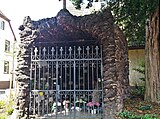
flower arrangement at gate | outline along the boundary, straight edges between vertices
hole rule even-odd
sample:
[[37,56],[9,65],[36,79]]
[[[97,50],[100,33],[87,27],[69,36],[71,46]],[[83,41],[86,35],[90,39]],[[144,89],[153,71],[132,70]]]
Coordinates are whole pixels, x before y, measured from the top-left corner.
[[92,107],[96,106],[99,107],[100,106],[99,102],[91,101],[92,102],[88,102],[87,105],[87,106]]
[[98,102],[93,101],[89,102],[85,105],[89,107],[89,110],[87,111],[91,111],[92,114],[96,114],[97,113],[97,109],[100,105],[100,103]]

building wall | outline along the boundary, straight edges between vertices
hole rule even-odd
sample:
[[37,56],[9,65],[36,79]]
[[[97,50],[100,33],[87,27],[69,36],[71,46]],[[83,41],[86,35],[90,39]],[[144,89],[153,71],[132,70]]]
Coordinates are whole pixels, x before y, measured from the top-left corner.
[[134,86],[137,85],[141,86],[144,85],[144,81],[140,80],[139,78],[145,77],[144,76],[144,75],[138,72],[133,70],[133,68],[138,68],[142,61],[144,61],[145,56],[145,52],[144,49],[133,49],[135,50],[130,50],[128,51],[129,55],[128,54],[129,58],[129,82],[130,86]]
[[[8,21],[3,20],[5,19],[0,18],[0,21],[4,21],[5,22],[5,26],[4,30],[0,29],[0,54],[1,54],[0,59],[0,80],[1,86],[0,84],[0,89],[5,88],[9,88],[8,85],[9,82],[12,77],[11,73],[13,65],[13,56],[14,38],[9,25]],[[7,74],[4,73],[4,61],[9,61],[9,73]],[[10,50],[9,52],[5,52],[5,40],[11,41],[10,42]]]

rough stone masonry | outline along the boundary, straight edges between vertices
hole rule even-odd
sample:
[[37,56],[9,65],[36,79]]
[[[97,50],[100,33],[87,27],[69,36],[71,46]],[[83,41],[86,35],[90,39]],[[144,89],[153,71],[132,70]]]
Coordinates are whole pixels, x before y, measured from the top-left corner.
[[19,26],[21,43],[20,44],[20,50],[18,56],[18,64],[17,68],[16,79],[18,83],[18,90],[16,104],[17,119],[28,119],[30,115],[29,114],[29,97],[30,91],[29,92],[30,69],[30,48],[35,47],[40,41],[42,46],[45,42],[55,43],[53,42],[62,42],[66,44],[71,41],[77,40],[79,43],[87,39],[93,39],[103,45],[103,52],[104,86],[104,115],[103,119],[115,119],[118,113],[122,110],[123,106],[123,100],[126,94],[128,85],[128,55],[127,42],[122,32],[114,23],[114,19],[110,11],[111,10],[106,9],[101,12],[90,14],[92,15],[80,16],[78,17],[71,14],[65,9],[61,9],[57,16],[52,18],[48,18],[36,21],[32,21],[30,17],[25,17],[23,25]]

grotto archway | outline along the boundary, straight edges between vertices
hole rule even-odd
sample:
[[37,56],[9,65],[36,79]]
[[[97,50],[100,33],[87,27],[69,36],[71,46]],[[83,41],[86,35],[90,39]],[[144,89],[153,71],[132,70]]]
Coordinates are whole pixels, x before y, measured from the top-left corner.
[[103,79],[104,77],[103,86],[104,103],[103,116],[104,119],[114,119],[118,113],[122,110],[123,104],[123,99],[125,98],[125,94],[128,84],[128,58],[127,43],[124,36],[122,32],[114,23],[113,17],[108,9],[104,10],[103,13],[97,13],[85,16],[78,17],[71,15],[65,8],[58,13],[56,17],[44,19],[37,21],[32,21],[29,16],[25,18],[23,25],[20,26],[21,33],[20,34],[21,42],[20,47],[21,49],[19,53],[18,58],[17,76],[16,78],[18,82],[18,90],[19,92],[17,96],[17,119],[27,118],[29,115],[29,97],[30,93],[29,89],[30,79],[30,58],[31,54],[30,49],[36,46],[46,46],[52,45],[57,46],[76,45],[76,44],[81,45],[91,45],[102,44],[103,50],[102,48],[103,56]]

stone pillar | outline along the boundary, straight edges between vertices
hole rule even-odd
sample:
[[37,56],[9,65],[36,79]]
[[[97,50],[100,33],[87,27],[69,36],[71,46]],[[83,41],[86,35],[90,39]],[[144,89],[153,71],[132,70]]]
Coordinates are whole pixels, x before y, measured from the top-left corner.
[[29,115],[29,103],[30,97],[29,93],[30,89],[29,90],[30,73],[30,51],[31,43],[34,39],[36,35],[32,26],[32,22],[30,18],[31,17],[25,17],[23,24],[19,28],[20,31],[21,29],[20,38],[21,42],[20,43],[20,50],[17,57],[18,64],[17,65],[16,75],[16,79],[18,83],[17,95],[16,104],[16,119],[27,119]]
[[128,44],[124,35],[122,31],[115,25],[114,26],[115,38],[116,48],[116,52],[115,57],[116,55],[116,65],[117,81],[118,83],[117,88],[118,86],[117,95],[117,101],[116,99],[117,106],[117,110],[116,110],[118,113],[122,111],[123,107],[123,101],[126,97],[128,92],[129,81],[128,78],[129,72],[128,68],[129,70],[128,54]]

